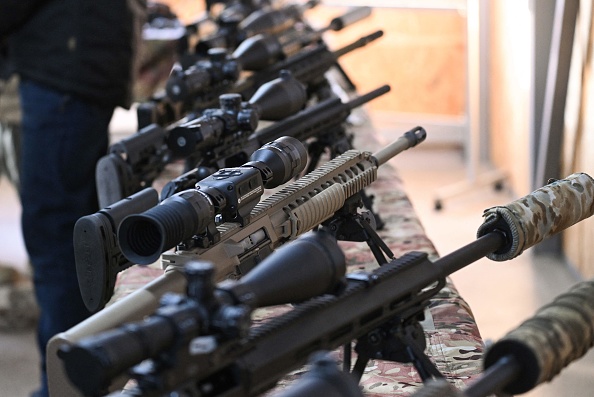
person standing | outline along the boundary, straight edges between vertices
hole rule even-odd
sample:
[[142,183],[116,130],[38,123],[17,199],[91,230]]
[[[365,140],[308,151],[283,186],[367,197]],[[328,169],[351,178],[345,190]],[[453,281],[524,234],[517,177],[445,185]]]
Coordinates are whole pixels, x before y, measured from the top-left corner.
[[17,73],[20,79],[19,91],[22,114],[21,128],[20,187],[19,193],[22,206],[21,221],[24,241],[31,263],[36,298],[40,311],[37,333],[41,359],[41,388],[33,395],[44,397],[48,395],[45,367],[45,346],[52,336],[70,328],[90,315],[83,302],[77,280],[73,244],[73,227],[78,218],[99,211],[95,181],[95,167],[99,158],[107,153],[109,141],[108,126],[116,106],[127,108],[131,105],[135,54],[146,7],[145,0],[3,0],[0,4],[0,40],[7,44],[9,70]]

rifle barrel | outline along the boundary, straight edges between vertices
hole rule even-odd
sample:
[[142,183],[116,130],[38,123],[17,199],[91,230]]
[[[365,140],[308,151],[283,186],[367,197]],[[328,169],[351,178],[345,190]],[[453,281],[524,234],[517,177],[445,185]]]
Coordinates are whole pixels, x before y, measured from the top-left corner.
[[377,161],[379,166],[383,164],[401,152],[415,146],[426,139],[426,132],[424,128],[417,126],[404,134],[404,135],[391,144],[372,155]]
[[383,36],[383,30],[379,30],[371,34],[363,37],[358,40],[338,50],[334,51],[334,57],[338,58],[356,49],[360,48],[377,39]]
[[364,104],[390,91],[390,85],[384,85],[370,92],[353,99],[346,104],[351,110]]

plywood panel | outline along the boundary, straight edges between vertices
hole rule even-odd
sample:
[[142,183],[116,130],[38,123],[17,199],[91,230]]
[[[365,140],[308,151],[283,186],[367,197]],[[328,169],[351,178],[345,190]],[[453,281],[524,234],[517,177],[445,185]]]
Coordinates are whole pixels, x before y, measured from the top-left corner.
[[[375,42],[342,57],[340,63],[357,86],[360,92],[366,92],[384,84],[390,84],[393,91],[369,104],[372,109],[402,113],[413,113],[460,116],[465,114],[466,98],[466,60],[465,17],[456,11],[450,10],[433,10],[382,8],[374,8],[372,16],[339,32],[328,33],[325,38],[331,48],[336,49],[352,42],[360,37],[380,29],[384,31],[384,36]],[[318,7],[308,12],[307,17],[318,26],[323,26],[334,17],[343,13],[347,9],[338,7]]]
[[[340,32],[329,32],[325,37],[331,49],[337,49],[363,36],[380,29],[384,31],[384,37],[366,47],[355,51],[341,58],[340,62],[361,93],[366,92],[385,84],[391,84],[392,92],[369,103],[372,109],[403,113],[415,113],[457,116],[464,115],[466,98],[465,87],[466,70],[465,55],[465,17],[456,11],[448,10],[423,10],[374,8],[372,16]],[[191,0],[164,0],[184,23],[191,21],[204,12],[202,2]],[[307,12],[307,20],[319,27],[324,26],[334,17],[343,13],[347,9],[342,7],[330,7],[321,5]]]

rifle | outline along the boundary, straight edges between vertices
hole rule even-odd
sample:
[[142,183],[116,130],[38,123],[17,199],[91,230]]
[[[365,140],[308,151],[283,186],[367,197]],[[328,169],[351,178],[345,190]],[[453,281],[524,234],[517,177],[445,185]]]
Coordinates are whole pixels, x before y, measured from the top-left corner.
[[[241,102],[241,97],[237,94],[224,94],[219,97],[219,107],[203,111],[200,117],[190,117],[166,128],[153,124],[142,129],[137,133],[111,146],[110,153],[99,160],[96,167],[96,182],[100,207],[105,207],[135,193],[144,187],[150,186],[154,180],[164,169],[167,164],[180,157],[178,151],[172,152],[171,145],[180,146],[181,139],[190,139],[204,151],[212,150],[228,141],[246,139],[256,129],[260,119],[267,120],[279,120],[296,112],[304,106],[306,100],[304,87],[287,72],[281,72],[280,76],[263,85],[253,94],[248,102]],[[193,131],[193,136],[177,137],[172,141],[168,139],[172,131]]]
[[[376,154],[351,149],[283,188],[255,206],[247,219],[222,224],[214,231],[204,230],[203,219],[209,219],[196,206],[198,201],[204,201],[192,190],[180,192],[170,198],[182,195],[188,198],[186,205],[176,204],[169,198],[161,202],[158,206],[143,213],[130,215],[123,220],[118,231],[118,239],[123,255],[132,262],[145,265],[155,262],[161,254],[177,245],[177,251],[163,256],[163,263],[173,267],[178,267],[194,259],[209,260],[216,264],[216,279],[236,278],[246,273],[277,247],[327,221],[331,221],[335,215],[347,224],[356,216],[360,201],[359,192],[376,180],[378,167],[397,154],[422,142],[427,135],[422,127],[416,127]],[[358,219],[354,222],[369,233],[374,233],[369,226],[370,218],[363,221]],[[167,211],[176,214],[175,222],[170,216],[161,215]],[[335,231],[341,231],[343,227],[336,224]],[[351,235],[350,231],[343,231],[341,235]],[[376,240],[367,241],[373,245]]]
[[270,3],[260,9],[252,4],[244,4],[228,7],[220,13],[216,20],[218,29],[213,33],[200,39],[195,46],[195,52],[198,56],[206,54],[212,48],[234,49],[241,43],[248,38],[261,33],[275,34],[291,28],[296,24],[303,21],[303,13],[319,4],[320,0],[310,0],[303,4],[289,4],[280,8],[270,7]]
[[[176,139],[171,138],[173,150],[179,150],[181,155],[190,155],[195,159],[199,159],[195,168],[173,179],[164,186],[161,192],[161,201],[180,191],[193,187],[197,182],[221,168],[240,165],[258,148],[266,143],[284,136],[291,136],[303,142],[309,141],[308,146],[310,161],[306,172],[311,172],[318,165],[322,152],[327,146],[330,150],[330,159],[352,148],[352,136],[347,134],[344,125],[352,110],[390,91],[390,86],[385,85],[345,103],[335,97],[324,100],[303,110],[259,130],[244,139],[230,139],[213,149],[203,150],[198,151],[194,148],[181,147],[175,148]],[[180,129],[174,129],[171,134],[187,135],[180,125]]]
[[[200,186],[198,208],[204,211],[201,223],[213,235],[215,230],[215,214],[217,221],[239,220],[247,217],[264,192],[264,188],[273,188],[285,183],[296,176],[304,169],[307,159],[307,154],[302,143],[292,137],[282,137],[263,146],[252,154],[251,160],[242,167],[225,169],[202,182]],[[134,264],[122,255],[116,236],[119,228],[125,218],[131,214],[142,213],[151,209],[167,217],[166,206],[158,206],[158,194],[153,188],[147,188],[94,214],[82,217],[74,225],[74,251],[79,285],[84,302],[89,311],[94,312],[102,308],[112,296],[117,274]],[[172,197],[168,203],[177,206],[181,199],[182,206],[186,201],[180,197]]]
[[338,58],[348,53],[364,46],[382,36],[384,32],[380,30],[363,37],[348,45],[336,51],[332,51],[323,43],[316,43],[306,47],[300,51],[267,67],[250,73],[246,77],[235,79],[231,77],[239,74],[239,63],[236,59],[229,57],[220,49],[212,50],[217,62],[210,61],[206,62],[204,68],[191,68],[179,75],[175,72],[172,83],[168,83],[171,92],[176,94],[177,103],[165,93],[138,108],[139,127],[152,123],[164,125],[174,122],[182,116],[178,111],[185,112],[197,109],[204,109],[210,107],[219,95],[226,93],[236,93],[241,94],[242,98],[250,98],[260,86],[277,77],[282,70],[288,70],[299,81],[307,87],[309,96],[328,97],[330,91],[324,74],[332,67],[337,65]]
[[[250,157],[263,144],[280,138],[288,133],[303,142],[313,137],[317,139],[317,148],[321,142],[328,142],[334,157],[350,148],[351,142],[342,125],[352,109],[361,105],[388,91],[389,86],[383,86],[369,93],[354,99],[347,103],[342,103],[338,98],[328,99],[291,117],[263,129],[247,138],[236,135],[223,141],[221,145],[213,149],[209,146],[198,155],[192,157],[203,157],[197,168],[187,172],[167,183],[161,191],[161,202],[175,194],[194,187],[199,182],[220,168],[237,166]],[[96,226],[92,215],[82,218],[75,226],[75,255],[79,284],[83,298],[88,309],[93,312],[103,308],[113,294],[113,287],[117,273],[129,267],[134,263],[124,257],[117,241],[111,242],[125,216],[139,213],[149,209],[149,207],[140,210],[126,199],[121,199],[118,203],[118,218],[107,228]],[[89,241],[93,241],[93,245],[99,249],[94,255],[83,256],[88,250],[85,246]],[[361,197],[366,208],[371,209],[371,198],[362,192]],[[373,213],[377,229],[381,229],[383,222],[378,214]],[[308,170],[312,170],[318,161],[319,157],[309,162]],[[99,217],[106,215],[106,210],[101,210]],[[90,258],[78,260],[78,253],[84,258]],[[194,138],[186,141],[196,141],[200,139]],[[85,236],[83,240],[76,237]]]
[[[262,70],[281,60],[297,53],[306,46],[318,41],[323,33],[329,30],[338,31],[370,15],[370,7],[355,7],[342,16],[334,18],[328,26],[315,32],[293,31],[279,35],[259,33],[246,39],[229,55],[225,48],[209,48],[205,55],[192,64],[185,67],[179,64],[174,67],[166,84],[165,90],[168,98],[174,102],[185,102],[187,107],[198,106],[204,106],[205,99],[213,96],[211,92],[221,92],[231,85],[237,82],[242,71],[255,71]],[[196,105],[196,98],[199,98]]]
[[[554,182],[510,204],[487,210],[475,241],[433,262],[429,260],[426,253],[412,252],[391,261],[370,272],[352,273],[342,286],[329,275],[343,274],[338,270],[339,254],[329,254],[339,248],[335,239],[323,228],[279,249],[244,279],[214,285],[214,266],[201,261],[188,264],[187,294],[168,296],[155,314],[145,320],[80,340],[76,345],[63,345],[59,352],[70,379],[86,395],[101,395],[114,377],[128,370],[137,385],[122,394],[133,396],[157,396],[182,391],[188,396],[255,396],[271,388],[288,372],[301,366],[314,351],[345,346],[345,366],[358,381],[369,359],[378,358],[402,362],[412,362],[424,381],[442,376],[424,353],[425,337],[419,322],[429,301],[445,284],[445,277],[485,256],[498,261],[512,259],[544,239],[594,214],[594,179],[582,172]],[[252,309],[282,302],[298,304],[289,312],[276,317],[258,327],[250,327],[249,320]],[[359,357],[351,370],[350,347],[353,340],[357,341],[355,349]],[[502,347],[493,356],[493,362],[506,357],[512,349]],[[591,312],[577,322],[587,322],[587,329],[592,331]],[[535,355],[550,363],[557,352]],[[561,357],[574,356],[569,347]],[[325,292],[306,301],[308,294]],[[316,268],[313,278],[308,277],[312,267]],[[535,362],[527,360],[528,368]],[[511,336],[508,341],[519,339]]]

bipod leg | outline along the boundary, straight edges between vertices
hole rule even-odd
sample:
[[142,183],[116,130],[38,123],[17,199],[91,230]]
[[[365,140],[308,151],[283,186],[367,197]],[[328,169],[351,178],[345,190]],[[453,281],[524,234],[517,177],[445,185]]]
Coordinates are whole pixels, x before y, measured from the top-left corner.
[[371,358],[367,356],[363,356],[359,355],[351,372],[351,374],[357,382],[358,383],[359,383],[361,379],[368,362]]
[[[380,265],[387,263],[386,256],[391,259],[394,259],[394,254],[368,222],[363,219],[358,219],[357,223],[364,229],[368,237],[365,241],[371,250],[375,258]],[[373,213],[370,214],[373,216]]]
[[357,340],[357,344],[355,349],[359,357],[367,360],[371,358],[403,363],[412,363],[419,374],[423,381],[433,378],[442,378],[443,376],[427,356],[424,352],[426,343],[425,334],[422,327],[419,322],[413,319],[412,322],[401,323],[396,317],[393,321],[390,321],[371,331]]
[[312,172],[317,166],[320,160],[321,156],[325,152],[326,145],[318,141],[314,141],[316,142],[311,142],[308,146],[309,163],[305,172],[305,174]]
[[343,371],[348,373],[349,371],[350,373],[351,365],[351,358],[352,353],[351,342],[347,343],[343,346]]
[[411,362],[414,366],[423,381],[424,382],[432,378],[443,378],[443,376],[419,346],[410,332],[410,328],[406,327],[401,336],[402,341],[406,344],[406,352]]
[[364,207],[368,209],[373,216],[374,216],[376,224],[376,229],[379,230],[383,230],[385,226],[385,223],[378,213],[376,213],[373,209],[373,202],[375,197],[373,195],[369,195],[364,191],[366,190],[361,190],[360,194]]

